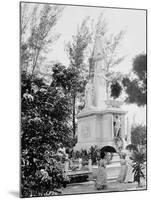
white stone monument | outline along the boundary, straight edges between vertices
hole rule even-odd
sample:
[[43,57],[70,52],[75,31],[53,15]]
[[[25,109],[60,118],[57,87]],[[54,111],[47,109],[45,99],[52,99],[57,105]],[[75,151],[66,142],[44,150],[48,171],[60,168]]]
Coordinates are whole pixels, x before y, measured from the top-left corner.
[[77,129],[78,142],[75,147],[75,150],[84,149],[88,149],[92,146],[96,145],[100,148],[104,146],[110,145],[117,148],[117,144],[115,142],[115,138],[120,137],[122,143],[125,138],[126,130],[126,121],[125,116],[127,112],[121,109],[121,102],[109,99],[109,95],[107,91],[107,82],[108,80],[105,74],[105,68],[103,60],[103,35],[96,34],[96,38],[94,48],[91,60],[90,78],[86,86],[85,95],[85,108],[77,115],[78,121],[78,131]]
[[93,104],[93,99],[92,101],[93,97],[92,99],[93,91],[93,84],[91,80],[90,78],[86,86],[85,91],[85,107],[91,107]]

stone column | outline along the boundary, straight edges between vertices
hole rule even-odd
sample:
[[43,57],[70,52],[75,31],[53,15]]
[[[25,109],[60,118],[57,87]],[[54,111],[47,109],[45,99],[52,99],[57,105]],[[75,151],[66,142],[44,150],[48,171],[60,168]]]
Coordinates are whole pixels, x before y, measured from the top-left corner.
[[131,125],[128,118],[127,119],[127,143],[130,144],[131,144]]
[[104,109],[106,106],[105,101],[107,100],[106,87],[106,81],[103,76],[103,72],[95,71],[94,78],[94,105],[97,107]]
[[123,115],[125,114],[121,115],[121,135],[122,139],[125,139],[125,115]]
[[113,115],[112,113],[111,119],[112,123],[111,121],[112,125],[111,131],[112,135],[112,139],[114,139],[114,123],[113,125],[114,119]]

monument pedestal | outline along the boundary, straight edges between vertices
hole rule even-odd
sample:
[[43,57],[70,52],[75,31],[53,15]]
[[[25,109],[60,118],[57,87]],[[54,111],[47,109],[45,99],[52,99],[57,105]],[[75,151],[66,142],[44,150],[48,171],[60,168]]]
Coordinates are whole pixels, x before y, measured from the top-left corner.
[[110,145],[116,148],[114,140],[114,125],[113,127],[114,120],[114,116],[118,115],[121,119],[121,137],[124,138],[125,136],[125,116],[126,112],[119,108],[110,108],[100,109],[95,107],[91,107],[89,108],[85,108],[78,116],[78,142],[74,148],[75,150],[86,149],[88,150],[91,146],[95,146],[96,145],[100,148]]

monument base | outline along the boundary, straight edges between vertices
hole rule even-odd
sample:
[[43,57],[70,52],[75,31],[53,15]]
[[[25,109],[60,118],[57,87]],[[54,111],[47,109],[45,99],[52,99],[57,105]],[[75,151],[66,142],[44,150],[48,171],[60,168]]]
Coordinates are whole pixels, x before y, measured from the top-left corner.
[[96,142],[98,141],[94,142],[87,142],[89,143],[83,142],[78,142],[74,148],[75,151],[78,151],[82,149],[87,150],[88,151],[93,145],[93,147],[96,146],[99,148],[101,148],[105,146],[112,146],[116,148],[114,142],[113,141],[109,141],[105,142],[106,141],[102,142]]
[[125,134],[125,123],[124,119],[126,112],[124,111],[120,108],[109,108],[103,109],[92,107],[91,108],[87,108],[83,110],[82,111],[78,116],[78,141],[75,147],[74,146],[74,150],[78,150],[83,149],[89,150],[91,146],[95,146],[95,145],[101,148],[105,146],[112,146],[116,148],[116,146],[114,140],[115,135],[114,134],[114,125],[113,127],[114,121],[114,116],[118,115],[121,119],[121,136],[124,140]]

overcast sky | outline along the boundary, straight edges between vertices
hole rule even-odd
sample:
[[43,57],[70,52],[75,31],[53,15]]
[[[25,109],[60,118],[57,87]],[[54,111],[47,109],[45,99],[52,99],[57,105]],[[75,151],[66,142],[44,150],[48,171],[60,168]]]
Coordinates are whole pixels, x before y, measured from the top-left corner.
[[121,43],[120,50],[121,55],[126,55],[125,60],[117,68],[126,73],[132,66],[132,58],[136,55],[140,53],[145,52],[146,48],[146,15],[145,11],[141,10],[114,9],[108,8],[85,7],[75,6],[67,6],[64,11],[62,16],[59,20],[56,27],[57,32],[61,33],[60,39],[55,43],[55,47],[51,53],[50,51],[50,56],[53,59],[59,60],[65,64],[68,64],[68,60],[65,52],[64,51],[64,44],[68,42],[76,32],[78,23],[79,25],[86,16],[90,16],[94,20],[95,24],[101,12],[104,12],[104,17],[108,24],[108,32],[110,33],[117,34],[119,31],[124,30],[126,31],[125,35]]

